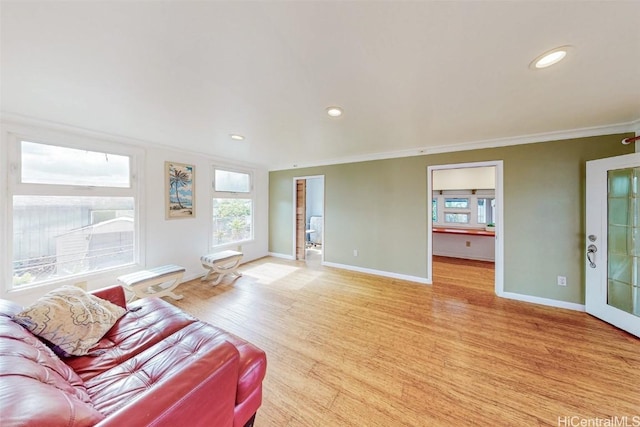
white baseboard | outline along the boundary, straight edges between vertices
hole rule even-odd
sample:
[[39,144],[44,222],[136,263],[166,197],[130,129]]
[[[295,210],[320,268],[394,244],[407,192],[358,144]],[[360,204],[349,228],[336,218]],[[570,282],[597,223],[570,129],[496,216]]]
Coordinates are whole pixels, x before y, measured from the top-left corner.
[[[558,300],[510,292],[503,292],[498,294],[499,297],[531,303],[583,312],[585,311],[585,305]],[[384,271],[330,262],[323,262],[322,265],[325,266],[364,273],[385,277],[392,278],[414,282],[422,284],[432,285],[432,281],[425,278]],[[289,255],[269,252],[269,256],[290,260],[295,260],[293,256]]]
[[295,257],[291,255],[276,253],[269,252],[268,255],[273,257],[290,260],[295,260]]
[[180,282],[181,283],[189,282],[189,281],[197,279],[203,277],[205,273],[188,273],[190,274],[185,274]]
[[503,292],[497,295],[500,297],[543,305],[547,306],[585,312],[585,305],[563,301],[546,298],[527,295],[523,294],[508,292]]
[[429,285],[433,282],[425,278],[395,273],[371,269],[336,263],[328,262],[323,262],[321,265],[331,267],[364,273],[385,277],[392,278],[425,284]]

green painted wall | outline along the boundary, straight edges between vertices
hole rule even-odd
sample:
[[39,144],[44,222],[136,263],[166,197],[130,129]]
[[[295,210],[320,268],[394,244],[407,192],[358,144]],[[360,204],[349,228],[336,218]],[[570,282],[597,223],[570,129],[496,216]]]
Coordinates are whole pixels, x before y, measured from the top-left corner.
[[[623,146],[620,142],[628,133],[496,148],[270,172],[269,252],[293,256],[293,176],[325,175],[325,261],[365,268],[425,278],[427,249],[427,166],[435,165],[504,160],[504,291],[584,304],[583,250],[585,221],[585,161],[631,153],[634,146]],[[567,288],[556,285],[556,275],[565,275],[568,281]],[[353,249],[359,249],[359,257],[353,257]]]

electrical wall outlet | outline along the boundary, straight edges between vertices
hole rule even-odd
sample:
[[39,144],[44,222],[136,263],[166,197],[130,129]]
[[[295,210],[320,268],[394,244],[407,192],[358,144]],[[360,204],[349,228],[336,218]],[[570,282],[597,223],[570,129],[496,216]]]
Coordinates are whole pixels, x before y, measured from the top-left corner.
[[471,241],[466,241],[466,247],[470,247],[471,245]]
[[356,257],[357,257],[359,253],[357,249],[354,249],[353,252],[353,256]]
[[560,286],[567,286],[567,280],[566,276],[557,276],[557,285]]

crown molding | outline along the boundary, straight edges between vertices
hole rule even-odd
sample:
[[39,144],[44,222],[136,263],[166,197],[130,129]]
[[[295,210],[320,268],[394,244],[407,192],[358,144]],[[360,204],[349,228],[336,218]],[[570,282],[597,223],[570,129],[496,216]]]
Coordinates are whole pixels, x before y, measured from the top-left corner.
[[633,121],[611,125],[583,128],[564,131],[558,131],[509,137],[474,141],[451,145],[443,145],[432,147],[419,147],[412,149],[368,154],[323,160],[315,162],[308,162],[270,167],[269,171],[285,170],[350,163],[397,158],[437,154],[500,147],[572,139],[629,132],[640,134],[640,118]]
[[171,146],[93,130],[34,118],[13,113],[0,112],[0,122],[18,125],[42,128],[55,131],[72,133],[98,139],[148,148],[163,149],[198,156],[202,156],[229,166],[239,166],[274,171],[295,169],[379,160],[482,149],[579,138],[629,132],[640,135],[640,118],[629,122],[610,125],[534,134],[511,137],[472,141],[458,144],[429,147],[419,147],[403,150],[374,153],[293,164],[279,165],[268,167],[247,162],[241,164],[236,160],[195,151],[181,150]]
[[8,124],[16,126],[21,126],[41,129],[49,131],[72,134],[94,139],[116,143],[130,145],[145,149],[160,149],[193,156],[206,158],[222,166],[259,169],[266,170],[265,165],[260,165],[249,162],[240,162],[236,160],[206,153],[183,149],[177,147],[133,138],[121,135],[108,133],[40,119],[13,113],[0,112],[0,122],[2,122],[3,127]]

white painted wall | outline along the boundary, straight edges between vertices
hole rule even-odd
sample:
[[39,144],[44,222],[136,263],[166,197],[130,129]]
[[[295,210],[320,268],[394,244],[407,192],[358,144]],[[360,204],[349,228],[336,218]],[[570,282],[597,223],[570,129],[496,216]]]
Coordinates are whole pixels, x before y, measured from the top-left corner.
[[495,261],[495,238],[491,236],[463,235],[444,233],[437,233],[433,232],[433,254],[436,255],[458,258],[491,261]]
[[[146,200],[147,208],[145,218],[147,241],[146,251],[147,267],[173,263],[187,267],[186,279],[199,276],[205,271],[200,265],[199,256],[214,251],[210,249],[211,211],[211,199],[212,165],[247,169],[247,166],[226,163],[222,160],[203,155],[188,154],[162,149],[148,149],[147,153],[146,166]],[[178,219],[166,220],[164,209],[164,163],[168,160],[195,165],[196,175],[196,217],[192,219]],[[244,254],[243,262],[253,260],[267,255],[268,243],[268,171],[252,168],[255,194],[254,227],[254,242],[242,245],[241,250]],[[237,249],[237,244],[229,247],[216,248],[216,250]]]
[[[201,276],[205,270],[200,266],[199,257],[204,254],[210,252],[211,202],[212,165],[240,168],[253,172],[255,198],[254,217],[254,241],[243,245],[241,249],[244,253],[243,263],[268,255],[268,174],[265,169],[234,163],[229,163],[222,158],[205,154],[177,151],[161,147],[148,142],[134,141],[74,128],[39,123],[26,119],[22,121],[2,121],[0,159],[0,225],[2,232],[0,240],[0,279],[2,283],[2,298],[14,300],[22,304],[28,304],[41,295],[61,284],[8,292],[11,276],[10,263],[7,259],[8,245],[11,234],[7,226],[7,216],[11,207],[7,192],[8,169],[7,152],[11,133],[38,136],[44,143],[50,138],[72,138],[76,140],[86,138],[118,144],[127,144],[144,150],[144,163],[141,178],[143,207],[142,228],[143,265],[135,268],[100,274],[87,279],[88,290],[116,284],[116,277],[127,272],[167,264],[177,264],[186,267],[185,281]],[[196,218],[166,220],[164,208],[164,161],[173,161],[195,165]],[[72,284],[83,279],[68,280]]]
[[433,190],[461,190],[484,189],[495,189],[495,167],[492,166],[488,167],[478,167],[453,169],[433,170]]

